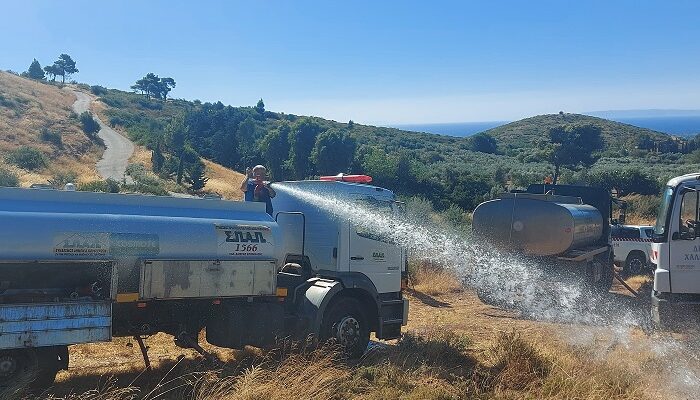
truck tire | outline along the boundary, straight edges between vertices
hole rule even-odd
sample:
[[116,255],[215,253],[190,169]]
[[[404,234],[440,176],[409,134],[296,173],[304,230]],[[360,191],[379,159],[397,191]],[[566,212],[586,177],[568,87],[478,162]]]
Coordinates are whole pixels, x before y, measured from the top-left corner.
[[356,299],[345,297],[341,297],[332,303],[324,314],[321,332],[321,339],[324,341],[333,341],[340,346],[343,352],[351,358],[357,358],[363,355],[369,343],[369,324],[360,304]]
[[[20,349],[8,350],[0,352],[0,395],[4,389],[10,391],[29,387],[42,388],[50,386],[54,383],[55,377],[60,368],[58,365],[58,354],[54,351],[44,351],[40,349],[28,348],[30,349]],[[53,353],[53,357],[48,355]]]
[[643,253],[638,251],[634,251],[629,253],[624,265],[623,270],[624,275],[627,276],[638,275],[642,273],[646,267],[646,255]]
[[[608,293],[612,286],[615,271],[613,261],[605,262],[600,259],[596,259],[588,265],[588,276],[590,281],[591,287],[595,292]],[[595,280],[596,276],[595,270],[600,268],[600,279]]]

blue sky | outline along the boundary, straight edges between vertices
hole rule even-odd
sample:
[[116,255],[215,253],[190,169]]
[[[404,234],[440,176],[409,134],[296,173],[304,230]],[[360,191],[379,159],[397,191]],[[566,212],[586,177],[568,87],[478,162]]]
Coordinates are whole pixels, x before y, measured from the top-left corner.
[[127,90],[135,80],[150,72],[176,79],[173,97],[251,106],[262,96],[269,110],[378,124],[512,120],[543,113],[622,109],[700,109],[700,2],[694,1],[390,1],[112,1],[1,1],[3,38],[0,42],[0,69],[25,70],[35,56],[44,66],[64,51],[74,57],[80,70],[76,80]]

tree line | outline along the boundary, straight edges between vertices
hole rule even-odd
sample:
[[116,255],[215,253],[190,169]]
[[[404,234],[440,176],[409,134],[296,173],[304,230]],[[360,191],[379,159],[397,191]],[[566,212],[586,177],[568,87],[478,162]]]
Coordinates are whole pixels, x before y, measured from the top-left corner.
[[153,73],[147,73],[143,78],[137,80],[135,84],[131,86],[131,90],[138,91],[148,99],[154,98],[158,99],[167,100],[168,93],[177,85],[173,78],[167,77],[161,78]]
[[304,179],[343,172],[372,175],[375,185],[391,188],[400,195],[426,197],[439,211],[457,207],[462,210],[471,210],[482,201],[508,189],[542,182],[549,175],[558,181],[581,184],[613,182],[622,193],[656,193],[659,186],[657,175],[637,170],[634,164],[618,169],[600,169],[597,163],[611,149],[602,141],[600,128],[591,124],[566,123],[544,131],[540,142],[525,152],[527,160],[502,153],[505,147],[493,136],[483,133],[467,138],[456,138],[361,125],[353,122],[339,123],[314,117],[304,117],[267,111],[262,98],[252,107],[234,107],[196,101],[152,102],[157,96],[147,98],[110,90],[102,100],[113,107],[109,112],[111,124],[125,126],[132,138],[151,148],[154,168],[160,175],[201,189],[206,183],[205,169],[199,160],[201,156],[238,171],[257,164],[266,164],[274,181]]
[[22,76],[37,80],[45,80],[49,79],[55,83],[56,77],[60,76],[62,80],[62,83],[65,83],[65,79],[70,77],[71,75],[79,72],[76,66],[76,63],[69,54],[62,53],[53,64],[44,66],[43,69],[35,57],[30,65],[27,71],[21,74]]

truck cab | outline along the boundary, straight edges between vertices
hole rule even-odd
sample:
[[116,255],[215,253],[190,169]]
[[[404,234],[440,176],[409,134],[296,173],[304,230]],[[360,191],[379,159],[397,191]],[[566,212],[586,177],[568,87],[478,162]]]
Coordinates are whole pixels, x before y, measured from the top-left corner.
[[[360,337],[350,339],[360,341],[356,352],[363,351],[369,338],[369,332],[374,332],[379,339],[392,339],[400,336],[401,326],[407,322],[408,303],[402,294],[401,279],[406,267],[406,250],[388,238],[380,236],[372,226],[378,222],[374,220],[364,222],[360,212],[369,212],[365,219],[384,218],[388,224],[401,209],[392,191],[371,185],[339,181],[312,180],[308,181],[280,182],[272,185],[278,195],[273,199],[274,217],[282,230],[285,243],[278,257],[285,260],[286,269],[297,273],[278,277],[278,285],[294,286],[297,294],[300,287],[309,286],[303,300],[314,315],[333,315],[344,312]],[[314,317],[312,330],[326,336],[335,337],[342,343],[348,340],[337,330]],[[343,322],[343,317],[332,317],[337,319],[340,327]]]
[[671,179],[663,190],[662,199],[655,227],[651,253],[651,262],[655,264],[654,279],[654,286],[652,294],[652,318],[658,325],[671,327],[693,322],[697,322],[700,309],[700,221],[699,209],[700,185],[700,173],[685,175]]

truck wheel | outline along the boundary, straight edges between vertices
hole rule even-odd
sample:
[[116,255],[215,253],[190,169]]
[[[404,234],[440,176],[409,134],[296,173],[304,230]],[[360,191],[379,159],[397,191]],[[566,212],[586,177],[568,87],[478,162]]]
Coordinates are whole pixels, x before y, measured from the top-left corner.
[[[17,349],[0,352],[0,390],[5,389],[15,390],[25,387],[47,387],[52,385],[59,368],[57,362],[46,357],[44,352],[33,349]],[[52,351],[51,352],[58,360],[58,355]]]
[[595,291],[605,293],[609,292],[612,286],[614,275],[614,264],[611,259],[609,262],[604,262],[599,259],[597,259],[589,264],[588,269],[589,269],[588,274],[591,286]]
[[646,257],[643,253],[637,252],[631,252],[628,256],[626,260],[625,264],[623,268],[623,272],[626,276],[637,275],[641,274],[644,270],[646,266]]
[[351,298],[341,298],[331,304],[329,309],[325,312],[322,328],[322,338],[325,342],[331,340],[337,343],[349,357],[354,358],[362,356],[367,348],[369,341],[369,328],[367,320],[358,301]]

